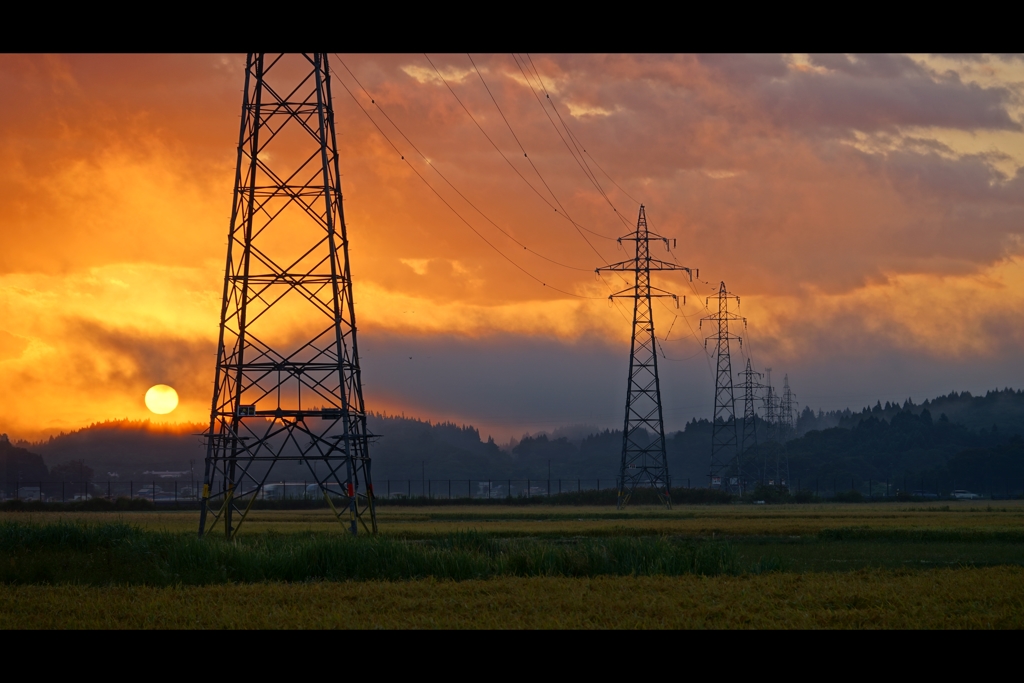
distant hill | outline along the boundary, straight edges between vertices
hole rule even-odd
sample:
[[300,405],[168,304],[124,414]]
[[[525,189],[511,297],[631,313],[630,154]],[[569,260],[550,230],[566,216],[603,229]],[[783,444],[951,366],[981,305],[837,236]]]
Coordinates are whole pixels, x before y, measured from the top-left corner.
[[1024,436],[1024,391],[1008,389],[988,391],[984,396],[974,396],[969,392],[955,392],[916,404],[910,398],[900,401],[888,401],[883,405],[879,400],[874,407],[866,407],[856,413],[847,409],[842,411],[816,412],[806,407],[797,418],[797,434],[801,435],[813,430],[820,430],[832,427],[852,428],[866,419],[879,419],[888,422],[903,411],[919,415],[925,410],[929,411],[935,419],[944,414],[951,423],[962,425],[972,430],[989,429],[995,424],[999,432],[1009,435],[1015,434]]
[[[827,478],[865,480],[889,477],[952,476],[953,469],[990,458],[1014,458],[1011,437],[1024,434],[1024,392],[1007,389],[976,397],[956,392],[917,404],[908,398],[901,404],[889,402],[859,411],[803,411],[799,417],[797,437],[785,444],[793,481]],[[588,431],[577,427],[529,436],[500,448],[492,439],[483,440],[476,427],[375,413],[368,416],[368,430],[380,437],[371,445],[374,481],[417,479],[547,479],[549,471],[552,479],[613,479],[618,473],[622,436],[619,430]],[[205,455],[202,436],[205,425],[160,426],[146,421],[123,420],[100,423],[37,443],[2,446],[19,453],[0,461],[0,467],[32,468],[33,477],[46,476],[46,469],[80,459],[95,471],[95,480],[149,480],[154,471],[191,472],[201,479]],[[669,465],[675,486],[706,486],[713,424],[705,419],[693,419],[681,430],[665,435]],[[274,479],[301,480],[308,476],[307,466],[292,463],[275,468]],[[763,445],[748,455],[747,471],[761,471],[767,449],[780,447]],[[1012,468],[999,476],[1014,477]],[[973,460],[960,457],[970,450]]]
[[[972,489],[978,493],[1016,494],[1024,489],[1024,440],[1019,434],[1003,431],[996,423],[976,429],[951,421],[944,412],[934,419],[931,410],[922,406],[892,409],[891,404],[885,408],[843,418],[842,426],[810,431],[783,444],[763,443],[747,452],[743,459],[743,470],[750,475],[760,472],[760,478],[774,478],[775,462],[788,463],[790,486],[811,489],[849,491],[852,487],[863,492],[872,481],[877,493],[888,482],[891,490],[951,491],[955,488]],[[1013,399],[1012,394],[989,400],[987,404],[962,395],[954,399],[927,402],[930,407],[953,407],[958,415],[972,418],[973,424],[983,424],[1002,410],[1004,424],[1013,424],[1007,409]]]
[[206,430],[206,426],[199,424],[164,426],[145,421],[115,420],[95,424],[69,433],[63,433],[29,446],[35,452],[39,453],[49,467],[73,460],[83,460],[95,471],[95,481],[105,481],[111,478],[143,480],[147,471],[187,471],[194,466],[197,477],[201,479],[205,454],[202,438],[195,435]]
[[856,423],[852,428],[838,427],[811,431],[780,446],[774,443],[764,444],[748,453],[745,462],[747,471],[752,472],[764,467],[763,460],[773,463],[779,450],[788,459],[791,485],[796,485],[798,478],[804,486],[816,480],[826,481],[831,490],[834,478],[845,483],[842,490],[850,490],[852,478],[858,486],[867,481],[901,480],[905,476],[918,479],[921,474],[943,468],[953,456],[966,449],[994,447],[1006,443],[1009,437],[986,430],[975,431],[951,422],[944,415],[934,421],[930,412],[926,408],[918,415],[908,410],[898,413],[888,420],[870,416]]
[[[618,473],[622,439],[620,430],[605,430],[569,441],[569,437],[527,436],[502,450],[492,439],[483,440],[475,427],[448,422],[434,423],[419,419],[374,413],[368,416],[368,430],[379,437],[371,445],[374,480],[437,479],[525,479],[546,480],[549,470],[553,479],[613,479]],[[194,472],[197,479],[202,477],[205,454],[201,433],[206,427],[199,424],[168,427],[145,421],[116,420],[95,424],[39,442],[18,444],[38,454],[34,477],[45,476],[46,470],[74,460],[82,460],[95,471],[95,480],[149,480],[155,472]],[[685,429],[667,436],[668,459],[675,480],[683,486],[689,480],[696,486],[706,478],[706,463],[711,441],[711,422],[694,419]],[[309,475],[306,466],[294,463],[281,463],[272,477],[299,481]]]
[[40,482],[47,481],[50,475],[42,457],[24,448],[11,444],[6,434],[0,436],[0,489],[6,490],[13,487],[17,482],[24,482],[28,485],[36,486]]

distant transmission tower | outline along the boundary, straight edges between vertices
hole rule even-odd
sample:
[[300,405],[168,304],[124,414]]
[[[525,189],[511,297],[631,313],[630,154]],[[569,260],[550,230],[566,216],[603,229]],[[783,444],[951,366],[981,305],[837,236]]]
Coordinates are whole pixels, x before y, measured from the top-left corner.
[[[765,420],[767,427],[767,442],[772,446],[765,451],[765,456],[763,482],[776,487],[788,487],[789,474],[788,461],[788,456],[783,445],[786,435],[785,419],[779,399],[771,383],[771,368],[766,368],[766,379],[764,403],[765,407]],[[788,374],[787,377],[787,390],[788,388]],[[773,458],[775,463],[770,463]]]
[[766,442],[778,442],[777,404],[777,400],[771,380],[771,373],[772,369],[769,367],[765,369],[766,382],[764,386],[765,392],[762,400],[764,405],[764,418],[766,429]]
[[[199,531],[200,537],[222,520],[227,537],[233,537],[256,499],[270,496],[265,485],[274,466],[284,460],[307,465],[307,478],[354,535],[361,525],[367,532],[376,532],[366,421],[358,360],[355,320],[328,61],[325,54],[269,55],[247,55],[233,204],[229,233],[217,362],[206,458]],[[288,497],[285,482],[273,497]]]
[[597,272],[633,272],[634,285],[609,297],[634,299],[634,309],[629,373],[624,424],[617,507],[625,506],[637,487],[653,488],[666,506],[671,507],[670,491],[671,483],[667,462],[652,306],[652,297],[671,297],[678,302],[676,295],[650,286],[650,271],[684,271],[693,276],[689,268],[651,258],[649,247],[651,241],[663,241],[668,249],[669,239],[648,232],[644,206],[640,206],[636,230],[618,240],[635,242],[636,248],[634,259],[598,268]]
[[780,442],[783,442],[795,435],[795,396],[791,391],[788,380],[788,373],[784,377],[784,386],[782,395],[779,406]]
[[757,436],[757,415],[755,405],[758,390],[765,387],[759,381],[763,375],[752,370],[751,361],[748,357],[745,370],[739,373],[743,380],[744,402],[744,410],[742,434],[739,449],[741,456],[749,449],[756,448],[758,443]]
[[739,297],[728,293],[723,280],[717,295],[706,299],[716,298],[718,302],[717,312],[701,319],[701,326],[704,321],[715,322],[716,328],[712,335],[705,340],[705,349],[709,340],[716,342],[717,367],[712,435],[711,459],[709,471],[709,487],[714,488],[724,488],[731,492],[742,493],[742,477],[739,460],[739,446],[733,380],[729,342],[736,339],[742,347],[742,338],[730,333],[729,322],[743,322],[743,317],[729,311],[729,301],[734,298],[738,309]]

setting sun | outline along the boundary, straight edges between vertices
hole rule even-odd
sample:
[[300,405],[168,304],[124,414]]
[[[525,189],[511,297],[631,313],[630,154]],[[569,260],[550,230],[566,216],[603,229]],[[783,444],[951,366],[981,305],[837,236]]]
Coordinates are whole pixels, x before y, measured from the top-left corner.
[[178,394],[173,388],[167,385],[160,384],[152,387],[148,390],[145,396],[145,401],[146,405],[152,413],[163,415],[171,412],[178,406]]

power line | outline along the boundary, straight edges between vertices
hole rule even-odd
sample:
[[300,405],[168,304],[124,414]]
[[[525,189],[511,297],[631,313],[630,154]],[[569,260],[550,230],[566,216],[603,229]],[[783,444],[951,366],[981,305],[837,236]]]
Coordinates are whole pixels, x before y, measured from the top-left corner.
[[[596,176],[590,168],[581,152],[582,142],[577,146],[576,136],[573,135],[551,98],[549,93],[538,70],[533,62],[532,57],[527,53],[526,55],[532,69],[551,107],[573,145],[575,149],[575,155],[563,138],[563,142],[590,181],[624,224],[630,227],[628,222],[617,209],[600,184]],[[548,117],[553,126],[554,122]],[[555,126],[557,132],[557,126]]]
[[676,358],[668,357],[665,353],[663,347],[661,343],[662,340],[658,340],[658,345],[662,355],[663,359],[674,362],[681,362],[691,360],[704,351],[703,347],[689,356],[682,358]]
[[[596,160],[593,156],[586,148],[579,136],[575,134],[562,118],[552,102],[552,107],[577,150],[586,155],[610,182],[628,198],[639,205],[641,202],[619,185],[614,179]],[[527,53],[532,69],[545,92],[546,98],[550,101],[550,95],[533,61],[531,56]],[[584,158],[583,162],[589,172],[589,176],[593,176],[595,178],[594,182],[602,193],[607,201],[611,204],[611,202],[607,195],[596,181],[596,177]],[[621,220],[624,220],[621,214],[612,203],[612,208],[615,209]]]
[[[597,300],[604,297],[594,297],[579,295],[550,285],[531,273],[505,254],[482,234],[464,217],[424,178],[380,127],[365,109],[340,77],[338,81],[360,109],[389,144],[416,175],[456,216],[493,250],[523,273],[543,286],[560,293],[576,298],[592,300]],[[377,105],[381,112],[415,150],[423,156],[421,152],[415,147],[387,115]],[[339,60],[364,92],[369,98],[369,94],[344,63],[339,56]],[[371,96],[371,102],[376,105],[375,101]]]
[[607,172],[586,149],[576,135],[570,130],[570,134],[580,142],[580,146],[585,154],[589,157],[610,182],[624,194],[629,199],[638,204],[641,202],[639,201],[620,186]]
[[[542,196],[536,188],[518,170],[487,133],[428,56],[424,52],[424,56],[439,78],[488,141],[523,181],[551,207],[558,213],[566,218],[576,229],[579,235],[602,261],[608,261],[581,231],[585,230],[600,237],[605,237],[582,226],[572,219],[568,212],[561,203],[539,170],[530,158],[507,118],[498,104],[484,78],[469,54],[467,56],[495,106],[499,112],[527,160],[558,206],[557,209]],[[621,308],[621,304],[612,299],[620,313],[628,322],[628,316]]]
[[[711,367],[710,362],[710,356],[706,349],[703,349],[703,352],[708,365],[709,374],[713,379],[715,375],[714,371]],[[692,335],[695,339],[700,339],[696,333],[692,328],[689,322],[689,320],[684,317],[684,321],[687,325]]]
[[497,229],[507,237],[525,250],[551,263],[568,269],[580,271],[589,272],[590,268],[581,268],[562,263],[546,256],[528,247],[519,240],[502,228],[460,191],[418,148],[386,113],[365,88],[347,65],[338,56],[339,60],[366,95],[388,121],[433,170],[468,204]]
[[[585,230],[597,236],[603,237],[606,239],[612,239],[584,227],[575,222],[568,214],[562,206],[553,192],[523,148],[521,144],[519,145],[528,161],[558,206],[553,205],[519,170],[501,150],[473,115],[448,82],[441,74],[428,55],[424,54],[424,56],[439,78],[488,141],[514,171],[530,188],[533,192],[553,210],[571,223],[578,230]],[[513,130],[513,136],[519,144],[518,140]],[[499,113],[505,118],[504,116],[499,107]],[[598,253],[602,260],[606,259]],[[509,124],[506,118],[506,124]]]
[[[545,202],[554,209],[557,214],[560,208],[562,214],[570,221],[587,244],[598,256],[602,261],[607,262],[607,260],[582,233],[581,227],[570,216],[536,166],[525,151],[500,108],[497,104],[492,95],[491,98],[506,124],[512,133],[525,157],[532,167],[545,187],[551,195],[558,207],[554,208],[549,202]],[[502,156],[511,167],[512,165],[506,156],[501,151],[482,127],[475,118],[434,64],[425,53],[424,56],[430,64],[439,78],[444,84],[488,140]],[[490,91],[478,69],[477,73],[490,95]],[[539,193],[533,185],[528,183],[535,192]],[[604,236],[589,230],[587,231],[599,236],[604,237]],[[526,180],[517,169],[517,172],[524,181]]]
[[[383,109],[380,104],[376,102],[374,97],[369,93],[352,71],[339,56],[335,52],[335,55],[338,60],[345,68],[352,77],[363,92],[367,96],[380,112],[388,121],[410,145],[417,151],[427,164],[431,166],[436,173],[440,176],[461,196],[475,209],[488,220],[500,231],[504,233],[504,231],[495,223],[486,216],[483,212],[478,209],[456,188],[454,186],[436,167],[432,165],[430,161],[415,145],[408,137],[398,126],[386,113]],[[370,120],[374,126],[395,150],[401,156],[402,160],[406,162],[410,167],[425,184],[436,194],[438,194],[434,189],[409,163],[401,152],[373,119],[358,102],[352,92],[345,86],[344,82],[339,77],[338,79],[340,83],[342,83],[343,87],[346,87],[346,90],[363,112]],[[590,270],[588,269],[581,269],[559,263],[542,255],[535,251],[531,249],[529,249],[530,252],[535,254],[547,260],[562,266],[568,268],[576,270]],[[626,314],[622,309],[622,305],[618,302],[618,301],[611,300],[619,314],[628,322],[628,318]],[[561,292],[566,293],[577,298],[582,298],[586,299],[595,300],[604,297],[585,297],[565,292],[560,289],[552,287],[552,289]],[[464,218],[456,212],[452,208],[443,198],[438,195],[446,205],[456,213],[456,215],[459,215],[459,218],[466,222]],[[527,247],[510,235],[506,233],[504,234],[517,243],[524,247],[524,249],[528,249]],[[532,278],[535,280],[540,281],[540,280],[531,274],[527,273]],[[510,260],[510,259],[498,250],[499,252],[506,260]],[[513,264],[525,272],[527,271],[517,264]],[[484,132],[481,127],[481,131],[490,140],[485,131]],[[467,109],[467,114],[469,114],[471,118],[473,118],[471,113]],[[601,257],[604,261],[604,257],[597,252],[599,257]],[[498,249],[493,245],[489,245],[496,250]],[[522,179],[529,184],[525,178]],[[547,286],[546,284],[542,282],[543,286]],[[610,287],[608,291],[612,291]],[[443,76],[441,81],[444,81]],[[475,118],[473,123],[476,123]],[[498,150],[500,154],[501,153],[499,148]],[[607,286],[607,283],[603,283]],[[518,170],[516,169],[513,167],[514,170]],[[464,109],[466,107],[463,105]],[[481,236],[482,240],[484,238]],[[458,100],[457,95],[456,98]],[[473,229],[471,225],[471,229]],[[493,146],[493,140],[492,143]]]
[[[568,215],[561,203],[532,160],[528,155],[524,147],[512,127],[486,82],[470,54],[466,53],[469,59],[492,101],[519,147],[523,154],[530,164],[547,190],[566,216]],[[588,229],[587,231],[600,237],[610,240],[614,238],[607,237]],[[578,225],[573,221],[571,222],[579,229]]]

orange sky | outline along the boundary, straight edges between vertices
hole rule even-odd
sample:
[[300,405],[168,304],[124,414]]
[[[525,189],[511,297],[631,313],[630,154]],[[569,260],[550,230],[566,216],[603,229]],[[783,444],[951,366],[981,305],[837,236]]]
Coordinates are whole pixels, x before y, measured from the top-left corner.
[[[827,408],[1001,386],[1024,387],[1021,240],[1024,223],[1024,61],[1001,57],[843,56],[531,56],[549,99],[524,55],[472,55],[501,110],[500,114],[467,55],[429,55],[435,66],[506,158],[497,153],[423,55],[333,57],[335,103],[368,408],[473,422],[500,437],[575,422],[615,427],[621,416],[630,331],[621,311],[602,298],[622,284],[592,268],[628,257],[611,239],[628,231],[612,206],[632,225],[641,200],[656,231],[678,239],[675,257],[741,296],[754,363],[789,375],[801,404]],[[5,56],[0,61],[0,379],[0,431],[27,437],[116,417],[201,422],[208,416],[244,63],[238,55]],[[709,285],[667,275],[658,284],[689,297],[683,309],[655,308],[665,354],[663,383],[669,428],[710,411],[713,379],[695,334]],[[340,84],[345,84],[412,164],[482,234],[548,289],[507,262],[454,215],[397,155]],[[157,382],[176,387],[182,405],[163,419],[147,413],[142,396]],[[568,269],[522,250],[455,193],[412,148],[413,143],[476,207],[519,241]],[[578,138],[606,200],[568,149],[558,115]],[[555,202],[591,233],[580,233],[550,207]],[[566,297],[551,286],[589,298]]]

